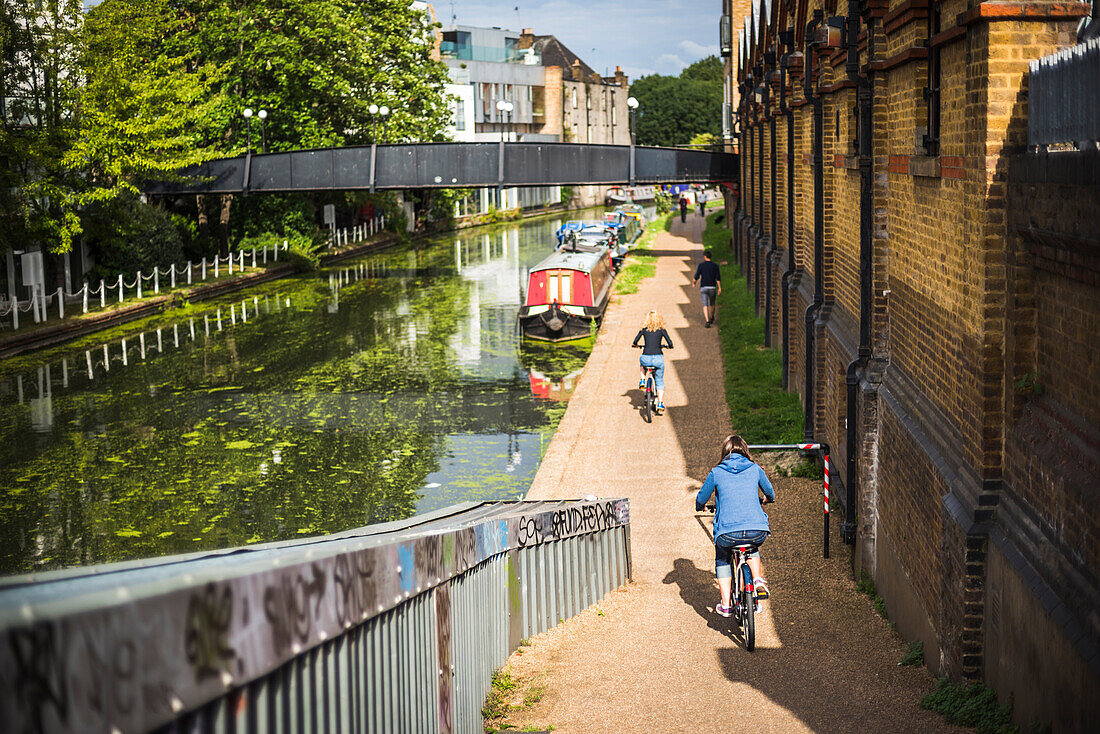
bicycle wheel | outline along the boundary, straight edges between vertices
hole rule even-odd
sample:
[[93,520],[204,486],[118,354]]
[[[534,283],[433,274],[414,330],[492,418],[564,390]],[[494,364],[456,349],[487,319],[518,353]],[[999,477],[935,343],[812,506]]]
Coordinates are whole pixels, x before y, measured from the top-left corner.
[[746,564],[741,568],[745,578],[742,583],[741,599],[742,629],[746,650],[750,652],[754,650],[755,644],[755,612],[753,594],[749,589],[751,584],[751,572]]
[[652,379],[647,378],[645,392],[643,402],[643,418],[648,423],[652,421],[653,401]]

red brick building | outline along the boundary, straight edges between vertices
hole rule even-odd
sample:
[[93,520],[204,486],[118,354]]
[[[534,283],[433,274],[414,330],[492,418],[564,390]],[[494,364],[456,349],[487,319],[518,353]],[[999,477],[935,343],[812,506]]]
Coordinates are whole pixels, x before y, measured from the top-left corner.
[[1018,722],[1052,722],[1056,731],[1085,730],[1100,712],[1100,496],[1100,254],[1100,154],[1090,133],[1037,149],[1028,136],[1039,109],[1029,97],[1029,62],[1076,44],[1089,4],[912,0],[764,0],[735,22],[730,87],[739,90],[737,140],[741,156],[741,198],[730,210],[734,253],[766,319],[765,344],[783,351],[786,384],[804,399],[806,437],[831,445],[845,536],[854,548],[855,567],[872,575],[902,636],[924,641],[927,664],[940,675],[987,682],[1013,703]]

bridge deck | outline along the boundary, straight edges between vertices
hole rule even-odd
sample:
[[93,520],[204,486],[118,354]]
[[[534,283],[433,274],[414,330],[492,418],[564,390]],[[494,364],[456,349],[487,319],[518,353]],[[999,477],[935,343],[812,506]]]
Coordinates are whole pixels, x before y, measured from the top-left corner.
[[[717,597],[709,520],[695,517],[693,500],[730,429],[724,391],[718,329],[704,330],[698,296],[689,283],[700,255],[702,219],[694,214],[685,227],[677,220],[671,233],[657,237],[658,274],[611,308],[578,386],[527,498],[573,497],[599,486],[601,495],[630,497],[635,582],[599,604],[605,616],[589,612],[537,638],[532,646],[509,658],[513,677],[549,684],[538,705],[511,715],[508,723],[564,732],[597,731],[610,722],[622,732],[750,731],[950,731],[938,716],[919,708],[920,697],[934,684],[927,670],[896,665],[904,653],[902,641],[873,610],[870,600],[855,591],[846,550],[835,532],[831,560],[821,561],[820,482],[772,476],[779,502],[768,509],[774,534],[763,547],[764,566],[773,595],[757,618],[757,650],[747,654],[730,634],[731,622],[713,614]],[[639,414],[637,351],[628,348],[647,309],[662,312],[676,348],[666,354],[666,414],[645,425]],[[727,288],[743,288],[733,265],[723,269]]]
[[154,194],[274,192],[374,189],[504,187],[594,184],[717,183],[734,182],[738,177],[737,158],[734,154],[686,149],[562,143],[421,143],[292,151],[214,160],[181,172],[182,180],[151,185],[147,191]]

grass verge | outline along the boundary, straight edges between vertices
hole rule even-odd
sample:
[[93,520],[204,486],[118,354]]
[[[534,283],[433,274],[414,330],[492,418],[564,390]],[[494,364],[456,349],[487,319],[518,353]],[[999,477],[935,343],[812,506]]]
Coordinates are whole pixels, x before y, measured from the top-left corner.
[[[733,429],[752,443],[794,443],[802,438],[802,410],[797,393],[786,393],[782,387],[782,356],[780,350],[763,348],[763,318],[755,314],[752,295],[742,280],[739,267],[731,262],[723,267],[723,288],[718,300],[718,318],[725,371],[725,391]],[[722,263],[731,253],[730,232],[724,225],[724,213],[719,211],[707,216],[707,224],[703,236],[704,247],[712,251],[715,261]]]
[[654,241],[657,233],[668,230],[671,214],[667,213],[658,216],[647,225],[642,235],[630,252],[616,278],[614,294],[619,295],[624,295],[636,293],[642,280],[651,277],[655,274],[657,257],[648,253],[652,250]]

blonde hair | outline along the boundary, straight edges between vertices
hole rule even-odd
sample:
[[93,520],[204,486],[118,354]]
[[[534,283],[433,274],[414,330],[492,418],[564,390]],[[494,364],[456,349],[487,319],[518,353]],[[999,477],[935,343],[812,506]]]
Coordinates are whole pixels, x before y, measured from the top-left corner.
[[747,443],[740,435],[732,434],[725,438],[722,448],[722,458],[723,460],[732,453],[739,453],[751,461],[752,459]]
[[665,324],[660,314],[654,310],[649,311],[644,320],[642,325],[642,329],[648,331],[656,331],[665,328]]

